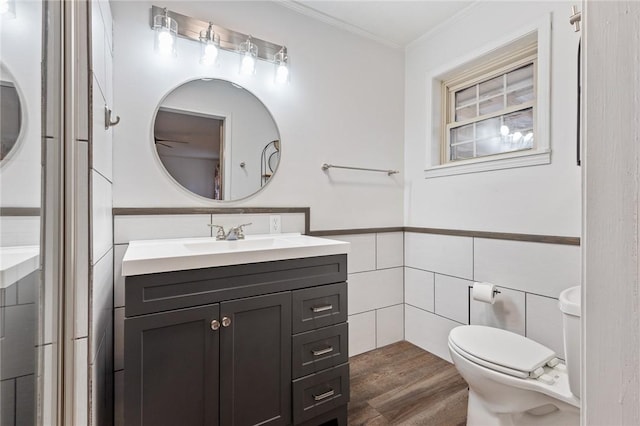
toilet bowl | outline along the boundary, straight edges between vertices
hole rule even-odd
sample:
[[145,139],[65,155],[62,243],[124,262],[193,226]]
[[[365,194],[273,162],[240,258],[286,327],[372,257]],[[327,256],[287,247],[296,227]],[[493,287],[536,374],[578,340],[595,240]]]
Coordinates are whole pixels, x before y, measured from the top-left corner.
[[467,325],[454,328],[449,334],[448,345],[451,356],[456,367],[469,386],[467,426],[580,425],[579,376],[579,361],[580,329],[579,286],[563,291],[560,298],[560,307],[564,316],[563,331],[567,364],[560,361],[552,350],[526,337],[501,329],[476,325]]

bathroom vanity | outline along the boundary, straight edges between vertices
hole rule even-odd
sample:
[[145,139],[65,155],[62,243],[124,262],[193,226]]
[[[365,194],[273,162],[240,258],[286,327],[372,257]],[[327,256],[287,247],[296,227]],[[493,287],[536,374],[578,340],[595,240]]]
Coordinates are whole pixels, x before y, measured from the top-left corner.
[[215,241],[210,238],[131,242],[123,262],[125,281],[125,393],[124,397],[125,423],[129,425],[319,425],[326,424],[345,425],[349,388],[346,268],[348,243],[292,234],[250,237],[241,241]]

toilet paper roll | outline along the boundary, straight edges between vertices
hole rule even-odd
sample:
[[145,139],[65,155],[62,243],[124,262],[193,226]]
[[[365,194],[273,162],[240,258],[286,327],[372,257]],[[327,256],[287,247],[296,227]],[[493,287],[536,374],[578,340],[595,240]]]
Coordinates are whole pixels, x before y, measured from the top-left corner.
[[496,294],[498,293],[494,284],[481,282],[474,282],[472,292],[472,296],[474,300],[480,301],[486,303],[494,304],[496,299]]

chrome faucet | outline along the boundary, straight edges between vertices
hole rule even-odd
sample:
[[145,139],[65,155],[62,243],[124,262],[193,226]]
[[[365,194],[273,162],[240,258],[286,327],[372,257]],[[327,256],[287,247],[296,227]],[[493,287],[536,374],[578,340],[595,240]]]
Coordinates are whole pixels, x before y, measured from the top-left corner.
[[244,227],[253,224],[251,223],[247,223],[231,227],[225,234],[224,227],[219,225],[213,224],[207,225],[212,228],[216,228],[217,230],[216,236],[216,240],[225,240],[230,241],[237,240],[245,238],[244,231]]

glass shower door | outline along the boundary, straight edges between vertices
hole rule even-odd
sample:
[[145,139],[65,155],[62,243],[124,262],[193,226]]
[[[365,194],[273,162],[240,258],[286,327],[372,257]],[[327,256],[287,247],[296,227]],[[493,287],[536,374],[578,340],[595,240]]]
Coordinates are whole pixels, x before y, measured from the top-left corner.
[[58,370],[59,352],[58,337],[60,250],[59,204],[60,174],[61,169],[59,127],[43,106],[54,102],[57,90],[46,79],[56,74],[52,61],[57,54],[55,50],[47,53],[46,45],[56,39],[56,17],[49,13],[49,4],[39,1],[0,0],[0,317],[0,426],[43,424],[52,426],[58,422]]

